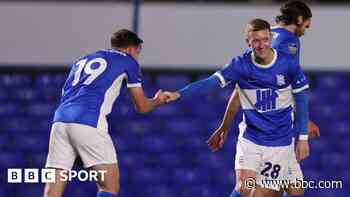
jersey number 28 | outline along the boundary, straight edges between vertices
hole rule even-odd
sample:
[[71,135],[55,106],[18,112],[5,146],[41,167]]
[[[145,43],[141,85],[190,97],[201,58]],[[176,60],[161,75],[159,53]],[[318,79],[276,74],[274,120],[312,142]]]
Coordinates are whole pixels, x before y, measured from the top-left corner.
[[[77,62],[76,64],[78,67],[78,68],[74,74],[74,79],[72,83],[72,86],[74,86],[78,84],[80,79],[81,73],[84,69],[84,73],[88,75],[89,75],[85,80],[83,83],[83,84],[88,85],[92,83],[100,74],[102,74],[107,67],[107,63],[105,59],[101,58],[96,58],[89,61],[86,60],[88,59],[83,59]],[[95,67],[97,68],[92,68],[93,63],[94,64],[98,64],[99,65]]]

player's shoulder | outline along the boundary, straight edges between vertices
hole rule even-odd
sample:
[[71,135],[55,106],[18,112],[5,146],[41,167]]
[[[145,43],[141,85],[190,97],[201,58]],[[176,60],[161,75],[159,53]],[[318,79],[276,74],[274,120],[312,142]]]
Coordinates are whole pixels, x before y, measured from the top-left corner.
[[253,51],[249,48],[247,49],[241,54],[232,58],[232,63],[236,64],[238,65],[248,63],[246,62],[250,61],[252,52]]
[[272,27],[271,32],[272,30],[273,38],[273,39],[282,43],[285,42],[291,42],[298,43],[300,42],[299,38],[296,34],[291,32],[284,28],[283,27],[275,26],[276,27]]
[[104,54],[106,57],[112,61],[116,61],[121,62],[125,65],[134,65],[138,66],[138,62],[131,56],[128,54],[121,51],[110,49],[103,49],[96,52],[99,53]]
[[295,61],[295,59],[296,59],[294,55],[283,50],[277,49],[276,50],[278,57],[279,60],[288,61]]

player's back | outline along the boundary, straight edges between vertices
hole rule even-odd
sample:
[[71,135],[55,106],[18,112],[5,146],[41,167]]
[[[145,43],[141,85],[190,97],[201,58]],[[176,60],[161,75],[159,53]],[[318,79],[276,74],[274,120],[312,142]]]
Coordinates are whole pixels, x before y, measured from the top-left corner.
[[59,106],[56,111],[54,117],[54,122],[78,123],[87,125],[106,130],[108,129],[107,125],[106,116],[111,112],[113,104],[119,95],[124,81],[127,77],[130,70],[138,70],[139,68],[137,63],[131,56],[121,52],[113,50],[101,50],[80,58],[71,66],[71,70],[62,91],[62,97]]
[[276,26],[272,28],[273,38],[272,43],[272,47],[280,51],[282,51],[286,53],[288,53],[293,56],[299,61],[300,55],[300,41],[298,37],[295,33],[291,32],[284,28],[282,27]]

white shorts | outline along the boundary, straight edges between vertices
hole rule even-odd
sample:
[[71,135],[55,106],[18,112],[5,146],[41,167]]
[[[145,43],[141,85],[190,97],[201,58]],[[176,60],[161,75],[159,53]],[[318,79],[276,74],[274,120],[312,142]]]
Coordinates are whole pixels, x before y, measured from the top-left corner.
[[52,125],[50,137],[49,147],[49,151],[46,164],[46,168],[57,168],[69,170],[72,168],[75,161],[78,156],[80,157],[83,163],[84,168],[88,168],[100,164],[108,164],[117,163],[117,158],[115,149],[112,141],[107,131],[101,131],[93,127],[85,125],[73,123],[67,123],[57,122]]
[[237,144],[235,162],[235,170],[242,169],[251,170],[257,172],[257,184],[262,187],[279,191],[281,188],[291,184],[298,180],[300,181],[303,180],[303,175],[299,164],[296,159],[294,148],[294,142],[288,146],[270,147],[258,145],[243,137],[239,137]]

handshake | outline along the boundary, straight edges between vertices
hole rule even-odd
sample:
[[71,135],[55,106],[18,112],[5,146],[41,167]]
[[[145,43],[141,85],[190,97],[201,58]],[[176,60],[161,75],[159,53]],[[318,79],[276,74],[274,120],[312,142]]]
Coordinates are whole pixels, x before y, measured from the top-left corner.
[[153,99],[157,105],[161,105],[167,103],[169,103],[175,101],[180,98],[180,94],[178,92],[162,91],[161,89],[159,90],[158,90],[154,97],[153,98]]

